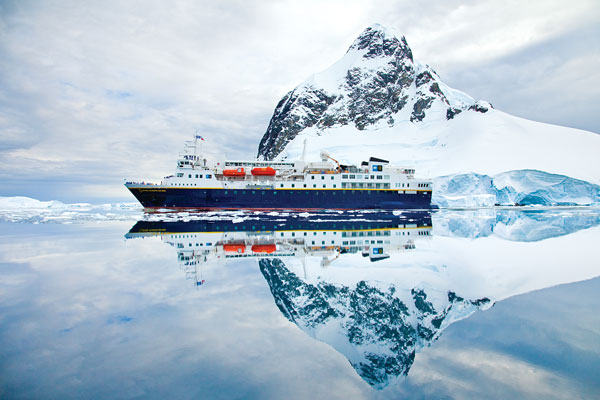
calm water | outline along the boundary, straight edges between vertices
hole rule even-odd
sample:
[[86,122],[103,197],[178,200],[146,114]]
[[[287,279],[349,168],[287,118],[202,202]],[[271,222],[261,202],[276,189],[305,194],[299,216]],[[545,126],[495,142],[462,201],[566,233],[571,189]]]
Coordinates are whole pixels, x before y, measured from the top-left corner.
[[37,224],[41,218],[29,217],[0,224],[0,398],[293,398],[600,398],[600,210],[580,209],[536,210],[494,210],[391,213],[246,214],[242,213],[150,215],[122,214]]

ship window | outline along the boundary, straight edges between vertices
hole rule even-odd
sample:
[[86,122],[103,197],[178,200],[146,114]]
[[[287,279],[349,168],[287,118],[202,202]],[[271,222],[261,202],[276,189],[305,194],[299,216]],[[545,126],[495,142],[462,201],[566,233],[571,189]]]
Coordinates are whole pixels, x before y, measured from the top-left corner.
[[384,179],[388,179],[391,177],[388,175],[384,175]]
[[295,186],[295,184],[291,184],[291,187],[294,188]]
[[323,176],[321,176],[322,180],[324,180],[326,178]]
[[383,178],[381,175],[377,175],[377,179],[380,180]]
[[177,177],[183,177],[183,173],[177,173]]
[[226,190],[225,189],[224,194],[228,194],[228,191]]
[[342,179],[347,179],[348,177],[348,175],[344,175],[346,174],[342,175]]
[[310,178],[314,180],[316,178],[314,176],[310,176],[312,177]]
[[333,188],[336,188],[336,184],[333,184]]
[[358,186],[359,188],[363,188],[364,186],[364,184],[363,183],[359,183]]
[[370,175],[370,179],[374,179],[374,175]]
[[196,173],[195,178],[199,178],[199,175],[197,174]]
[[233,194],[236,195],[237,193],[237,191],[234,191]]
[[307,186],[307,184],[303,184],[303,187],[306,188]]
[[295,236],[295,232],[292,232],[291,236],[294,237]]
[[188,178],[191,178],[193,176],[190,174],[188,174]]
[[390,188],[390,184],[389,183],[385,183],[384,186],[384,188],[389,189]]
[[406,187],[409,187],[410,185],[411,184],[407,183]]
[[208,179],[212,178],[211,177],[211,174],[207,174],[206,177]]
[[252,191],[252,194],[255,194],[255,191]]
[[357,177],[356,175],[357,179],[362,179],[362,175],[357,175]]
[[313,188],[316,188],[316,184],[313,184]]
[[284,185],[282,184],[280,184],[280,186],[282,189]]
[[[313,232],[313,235],[315,236],[318,234],[315,232]],[[313,243],[314,245],[314,242]]]
[[349,175],[350,180],[351,179],[355,179],[355,175]]
[[324,183],[323,188],[326,188],[326,185]]
[[275,191],[273,191],[273,194],[276,195],[278,193]]
[[265,191],[261,191],[261,195],[264,195],[265,193]]
[[331,180],[334,180],[334,176],[331,176]]
[[376,185],[376,188],[380,188],[381,186],[380,182],[379,184],[378,182]]

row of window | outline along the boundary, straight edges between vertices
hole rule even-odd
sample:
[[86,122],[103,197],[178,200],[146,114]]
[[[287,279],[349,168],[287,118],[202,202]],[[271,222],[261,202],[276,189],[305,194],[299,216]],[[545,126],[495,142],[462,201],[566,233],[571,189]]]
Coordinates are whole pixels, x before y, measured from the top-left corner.
[[364,242],[361,240],[356,241],[352,240],[350,241],[344,241],[343,240],[342,245],[350,245],[350,246],[354,245],[373,244],[390,244],[390,240],[376,240],[378,241],[372,240],[365,240]]
[[[324,195],[326,194],[330,194],[335,196],[338,192],[344,195],[349,194],[355,194],[355,190],[349,190],[345,191],[340,191],[320,192]],[[319,195],[319,190],[303,191],[302,190],[297,193],[304,193],[307,195],[311,194],[315,195]],[[371,190],[365,192],[370,195],[373,192],[384,192],[384,190]],[[276,190],[269,190],[273,195],[277,195],[278,191]],[[248,194],[249,190],[241,190],[241,194]],[[287,191],[286,189],[285,193],[292,195],[295,191]],[[238,190],[234,190],[233,192],[234,196],[238,194]],[[256,194],[256,191],[252,190],[250,194]],[[261,195],[265,195],[266,191],[261,191]],[[228,190],[226,190],[222,193],[228,194]],[[389,188],[389,184],[387,184]]]
[[366,174],[364,176],[360,174],[356,175],[350,174],[351,175],[346,174],[342,174],[342,179],[366,179],[364,180],[372,179],[370,180],[376,179],[380,180],[385,179],[390,179],[390,175],[370,175],[370,176]]
[[[177,243],[177,247],[180,248],[184,248],[184,244],[182,243]],[[196,247],[201,246],[203,246],[203,243],[195,243],[195,245]],[[212,243],[210,242],[206,242],[205,246],[212,246]],[[188,243],[189,247],[192,247],[192,243]]]
[[[295,184],[291,184],[290,186],[291,188],[295,188],[296,187]],[[327,185],[323,183],[322,188],[327,188]],[[332,188],[337,188],[337,185],[333,183]],[[312,188],[317,188],[317,184],[313,184]],[[280,184],[280,188],[284,188],[284,184]],[[307,184],[303,184],[303,188],[307,188]]]
[[343,182],[342,184],[342,188],[362,188],[389,189],[391,184],[387,183],[361,183],[363,182],[358,183],[354,182],[350,183]]
[[369,236],[389,236],[391,235],[390,231],[358,231],[354,231],[352,232],[342,232],[342,237],[348,237],[348,236],[353,237],[360,236],[358,237]]
[[[195,174],[195,178],[203,178],[203,174]],[[184,173],[177,173],[177,177],[180,178],[184,177]],[[211,179],[212,175],[210,174],[206,174],[206,179]],[[188,174],[188,178],[192,179],[192,174]]]
[[[295,232],[292,232],[291,235],[293,237],[295,237]],[[316,236],[317,234],[316,230],[314,233],[313,231],[313,236]],[[281,238],[282,236],[283,238],[284,234],[282,231],[280,234]],[[307,232],[305,232],[304,231],[303,236],[307,236]],[[334,230],[333,235],[337,235],[337,232],[335,231]],[[323,235],[327,235],[327,232],[323,232]]]

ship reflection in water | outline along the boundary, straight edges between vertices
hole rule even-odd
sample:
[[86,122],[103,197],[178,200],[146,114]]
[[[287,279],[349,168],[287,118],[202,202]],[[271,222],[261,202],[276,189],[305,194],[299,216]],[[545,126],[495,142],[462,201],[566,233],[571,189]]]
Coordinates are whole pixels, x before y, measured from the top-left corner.
[[[534,290],[597,276],[586,262],[565,272],[560,263],[564,254],[544,238],[565,235],[598,224],[598,216],[570,221],[562,217],[559,230],[555,222],[540,221],[536,214],[501,212],[490,218],[477,218],[479,225],[466,230],[460,219],[439,217],[439,235],[433,236],[432,212],[426,211],[399,212],[246,213],[220,213],[153,216],[134,225],[126,238],[156,236],[176,249],[179,263],[196,287],[210,281],[209,269],[240,258],[255,258],[281,313],[310,336],[328,344],[345,356],[359,375],[374,388],[381,389],[409,374],[417,353],[434,342],[448,326],[480,310],[489,308],[498,300]],[[477,232],[480,241],[464,241],[464,231]],[[519,260],[540,260],[540,266],[521,265]],[[494,228],[502,238],[493,236]]]

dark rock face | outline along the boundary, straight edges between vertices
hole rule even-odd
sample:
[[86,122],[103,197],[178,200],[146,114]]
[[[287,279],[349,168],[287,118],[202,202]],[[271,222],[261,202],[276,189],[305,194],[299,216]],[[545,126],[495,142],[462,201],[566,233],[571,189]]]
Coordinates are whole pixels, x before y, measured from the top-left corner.
[[336,126],[353,125],[359,130],[364,130],[382,120],[392,127],[399,118],[394,116],[407,107],[412,111],[403,117],[417,124],[426,118],[429,109],[437,103],[447,108],[446,118],[451,119],[466,109],[482,112],[484,107],[475,107],[474,102],[466,104],[450,101],[442,86],[439,78],[432,68],[414,62],[412,51],[403,36],[399,38],[387,32],[383,27],[376,25],[366,29],[352,44],[345,55],[352,61],[344,74],[336,76],[325,70],[326,80],[333,80],[337,86],[326,90],[313,81],[305,82],[284,96],[277,106],[265,134],[259,144],[258,157],[271,160],[281,153],[287,144],[305,129],[315,127],[318,132],[325,132],[328,128]]
[[335,96],[329,96],[322,90],[310,88],[300,95],[295,90],[288,93],[278,104],[266,132],[259,145],[259,154],[266,159],[272,159],[283,150],[286,144],[294,138],[299,132],[320,122],[333,125],[334,121],[329,121],[324,114],[327,109],[335,100]]
[[361,281],[352,287],[326,282],[320,282],[315,285],[305,282],[287,268],[280,259],[264,259],[259,261],[260,270],[268,283],[276,304],[284,316],[310,335],[317,338],[319,329],[328,325],[328,339],[332,338],[331,327],[336,326],[338,335],[334,342],[329,344],[336,348],[347,348],[348,343],[355,349],[349,357],[350,363],[361,377],[371,385],[379,389],[385,387],[391,379],[408,374],[418,349],[428,345],[440,336],[442,323],[455,307],[474,311],[490,302],[487,298],[470,301],[457,296],[454,292],[448,292],[448,304],[443,310],[436,310],[423,289],[413,288],[410,292],[412,299],[406,304],[397,295],[397,289],[393,284],[386,287]]

